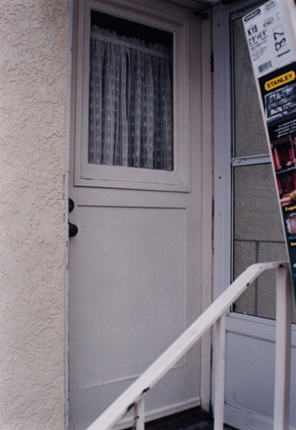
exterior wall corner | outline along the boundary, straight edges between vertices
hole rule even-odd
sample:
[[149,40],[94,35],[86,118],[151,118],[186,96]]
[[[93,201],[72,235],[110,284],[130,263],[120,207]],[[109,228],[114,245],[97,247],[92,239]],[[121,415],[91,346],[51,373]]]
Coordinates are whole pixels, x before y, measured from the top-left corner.
[[0,222],[2,231],[0,245],[1,262],[0,339],[1,360],[0,365],[0,428],[9,430],[63,429],[65,424],[65,360],[64,355],[65,333],[65,215],[64,184],[66,132],[67,49],[68,0],[28,0],[24,2],[3,0],[0,7],[1,24],[0,33],[1,44],[0,107],[1,124],[0,128],[1,142],[0,148],[1,172]]

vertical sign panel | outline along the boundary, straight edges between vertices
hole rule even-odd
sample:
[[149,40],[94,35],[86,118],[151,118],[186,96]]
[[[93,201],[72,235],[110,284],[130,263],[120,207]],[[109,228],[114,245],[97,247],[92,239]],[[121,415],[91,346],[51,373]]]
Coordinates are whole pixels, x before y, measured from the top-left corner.
[[291,31],[289,17],[281,0],[271,0],[245,16],[243,22],[261,106],[270,153],[272,160],[275,181],[289,255],[294,288],[296,294],[296,64],[294,35]]

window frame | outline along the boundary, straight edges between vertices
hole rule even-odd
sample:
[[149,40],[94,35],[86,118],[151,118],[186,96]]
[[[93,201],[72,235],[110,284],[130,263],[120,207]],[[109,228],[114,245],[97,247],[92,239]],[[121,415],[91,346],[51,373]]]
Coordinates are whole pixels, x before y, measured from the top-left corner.
[[[132,3],[127,0],[121,2],[100,0],[81,0],[78,4],[77,16],[76,49],[76,62],[75,73],[76,77],[75,94],[75,138],[74,186],[85,186],[92,187],[134,189],[186,192],[190,192],[190,175],[189,162],[190,158],[189,109],[189,19],[167,13],[162,10],[157,11],[143,4]],[[174,167],[172,171],[158,170],[129,167],[92,164],[88,162],[88,129],[89,89],[89,67],[84,66],[89,63],[90,17],[90,10],[95,10],[173,33],[174,38],[173,55],[173,121],[174,125],[173,138],[173,151]]]

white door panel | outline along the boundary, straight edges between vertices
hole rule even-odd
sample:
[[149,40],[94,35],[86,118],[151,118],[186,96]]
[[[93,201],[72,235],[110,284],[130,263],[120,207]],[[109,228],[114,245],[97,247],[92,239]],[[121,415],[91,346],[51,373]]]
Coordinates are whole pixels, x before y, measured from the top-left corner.
[[[78,235],[71,240],[70,255],[70,371],[72,418],[78,429],[82,429],[94,419],[181,334],[200,312],[200,302],[195,281],[201,265],[196,260],[194,268],[191,263],[193,254],[198,258],[199,229],[189,231],[188,216],[193,217],[193,206],[180,208],[91,207],[80,204],[78,195],[71,220],[79,227]],[[175,365],[166,378],[156,386],[146,403],[147,416],[151,418],[170,413],[199,404],[199,345]]]
[[[74,138],[72,152],[72,172],[69,192],[75,206],[68,219],[78,227],[78,235],[70,240],[70,370],[70,429],[83,430],[105,410],[201,313],[203,297],[210,297],[210,291],[202,296],[201,277],[208,283],[212,274],[203,274],[202,263],[202,253],[206,243],[206,255],[211,253],[210,235],[206,238],[202,222],[202,188],[210,190],[206,197],[206,207],[210,207],[211,171],[209,165],[205,168],[209,186],[203,184],[202,156],[200,41],[200,19],[193,16],[188,10],[183,9],[180,17],[173,6],[174,15],[164,21],[169,31],[175,24],[178,28],[177,51],[183,51],[174,77],[182,77],[182,81],[175,85],[175,103],[181,116],[176,121],[175,150],[176,164],[186,180],[180,186],[173,179],[168,187],[158,183],[159,175],[154,176],[155,171],[144,169],[149,178],[149,189],[140,182],[141,178],[136,173],[133,185],[126,181],[127,175],[132,182],[134,168],[130,168],[120,183],[117,166],[103,166],[116,171],[116,182],[113,189],[110,182],[101,186],[90,178],[81,183],[75,179],[74,164],[77,173],[78,156],[75,161]],[[200,389],[201,347],[199,343],[175,365],[147,396],[145,407],[148,420],[200,405]],[[151,21],[154,13],[157,26],[161,28],[161,13],[151,8],[149,16],[143,15],[140,1],[131,3],[137,10],[136,17]],[[129,414],[118,427],[124,428],[131,424]],[[98,9],[109,2],[92,2]],[[189,65],[188,56],[189,49],[195,53]],[[126,15],[130,9],[122,8]],[[82,109],[79,104],[76,116]],[[189,41],[189,34],[196,36]],[[189,96],[189,76],[191,80]]]
[[[71,258],[78,262],[71,269],[74,284],[77,290],[71,305],[76,316],[72,324],[80,328],[81,341],[78,347],[85,351],[83,356],[76,355],[81,360],[74,364],[80,368],[80,376],[76,382],[80,388],[91,386],[113,380],[130,378],[140,374],[175,339],[183,332],[185,323],[185,302],[186,294],[185,275],[186,269],[185,210],[133,208],[100,208],[77,207],[79,234],[71,250]],[[97,358],[102,357],[107,349],[113,360],[102,361]],[[136,358],[138,350],[146,352],[141,361]],[[96,336],[96,327],[104,327],[103,332]],[[81,308],[88,310],[86,316],[81,312]],[[89,254],[89,249],[96,251]]]

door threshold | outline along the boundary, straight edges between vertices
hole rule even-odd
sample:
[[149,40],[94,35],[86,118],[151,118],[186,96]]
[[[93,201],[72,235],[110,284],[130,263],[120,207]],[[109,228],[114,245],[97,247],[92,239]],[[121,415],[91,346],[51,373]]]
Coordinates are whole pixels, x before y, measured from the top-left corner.
[[[214,422],[212,416],[208,413],[203,410],[199,407],[197,407],[182,412],[159,419],[149,422],[145,424],[145,430],[213,430],[214,426]],[[237,430],[232,427],[224,425],[224,430]],[[125,430],[133,430],[129,428]]]

